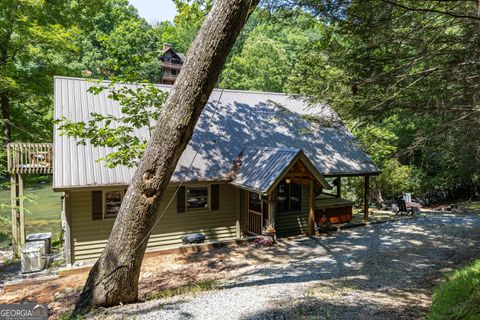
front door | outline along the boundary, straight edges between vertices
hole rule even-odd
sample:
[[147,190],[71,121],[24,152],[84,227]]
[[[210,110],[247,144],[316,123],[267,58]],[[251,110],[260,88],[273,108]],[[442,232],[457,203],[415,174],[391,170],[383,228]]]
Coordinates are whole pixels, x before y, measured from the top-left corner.
[[261,235],[265,222],[266,217],[268,217],[268,203],[264,197],[258,193],[252,192],[248,192],[248,208],[246,226],[247,233],[254,235]]

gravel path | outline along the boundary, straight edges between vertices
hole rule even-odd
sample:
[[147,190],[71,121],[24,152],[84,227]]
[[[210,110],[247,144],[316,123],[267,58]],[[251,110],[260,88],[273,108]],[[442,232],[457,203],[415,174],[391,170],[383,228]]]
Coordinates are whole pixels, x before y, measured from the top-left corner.
[[[235,271],[220,289],[192,296],[182,296],[117,307],[95,313],[92,318],[113,319],[121,318],[152,319],[295,319],[299,318],[318,319],[420,319],[426,314],[431,300],[431,288],[448,272],[480,255],[480,216],[429,215],[420,218],[357,228],[322,237],[286,239],[272,249],[276,261],[264,260],[261,256],[255,257],[261,263]],[[263,254],[260,249],[257,254]]]

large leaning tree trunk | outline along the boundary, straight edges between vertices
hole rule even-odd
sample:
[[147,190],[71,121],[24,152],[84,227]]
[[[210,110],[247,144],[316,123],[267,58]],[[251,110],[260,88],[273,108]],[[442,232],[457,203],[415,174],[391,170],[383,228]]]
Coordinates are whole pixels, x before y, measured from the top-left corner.
[[179,159],[191,138],[196,123],[214,87],[228,54],[247,19],[259,0],[217,0],[211,10],[190,49],[186,60],[161,113],[149,143],[123,201],[106,246],[100,257],[91,270],[83,290],[75,306],[74,315],[87,312],[94,308],[134,302],[138,299],[138,282],[140,270],[150,231],[156,220],[158,208]]

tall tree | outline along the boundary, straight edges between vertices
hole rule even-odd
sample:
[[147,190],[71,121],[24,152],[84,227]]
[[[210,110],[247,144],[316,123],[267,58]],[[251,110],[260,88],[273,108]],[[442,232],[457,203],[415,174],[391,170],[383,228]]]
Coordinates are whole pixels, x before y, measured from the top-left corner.
[[138,296],[138,282],[141,264],[151,229],[155,222],[158,209],[177,163],[192,136],[195,125],[205,105],[224,64],[227,56],[248,17],[257,4],[256,0],[217,0],[206,19],[190,50],[182,71],[173,88],[165,104],[146,150],[123,201],[106,246],[100,257],[91,270],[85,286],[75,307],[75,313],[82,313],[100,306],[109,306],[137,301]]
[[[302,54],[288,85],[291,90],[310,95],[317,101],[334,106],[356,131],[375,158],[380,159],[383,171],[408,173],[410,181],[417,185],[412,189],[425,193],[430,190],[449,190],[479,183],[480,170],[479,143],[474,137],[479,135],[479,116],[478,89],[480,82],[478,75],[480,69],[479,58],[480,24],[477,1],[348,0],[315,2],[299,0],[295,1],[324,21],[324,29]],[[386,158],[381,155],[385,151],[377,145],[379,131],[397,136],[393,140],[385,136],[381,139],[388,144],[393,141],[395,151]],[[392,190],[394,185],[384,188]]]
[[73,1],[45,1],[20,0],[16,1],[0,1],[0,99],[3,130],[2,137],[4,145],[9,142],[12,136],[12,126],[19,128],[21,134],[27,134],[29,139],[48,140],[51,134],[51,98],[53,89],[52,76],[65,70],[65,56],[75,50],[70,40],[79,31],[79,27],[86,27],[88,23],[88,16],[101,6],[102,2],[89,0]]

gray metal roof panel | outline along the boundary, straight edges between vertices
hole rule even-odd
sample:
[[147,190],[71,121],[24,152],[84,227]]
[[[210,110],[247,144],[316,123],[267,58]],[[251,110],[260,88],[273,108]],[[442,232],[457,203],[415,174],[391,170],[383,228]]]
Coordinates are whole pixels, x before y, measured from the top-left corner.
[[266,192],[272,185],[275,181],[286,169],[292,162],[300,152],[300,149],[296,149],[282,148],[278,149],[266,148],[247,148],[242,155],[240,168],[237,173],[235,179],[231,182],[235,185],[241,186],[248,189],[256,190],[260,192]]
[[[191,140],[178,163],[171,181],[223,180],[228,175],[236,158],[245,147],[272,148],[292,148],[301,149],[322,175],[347,174],[371,174],[379,171],[368,156],[362,150],[331,108],[324,106],[310,106],[300,97],[294,97],[284,94],[214,89],[198,122]],[[54,188],[61,189],[80,187],[129,184],[136,169],[120,166],[114,169],[107,168],[97,160],[114,150],[104,147],[94,147],[90,144],[78,145],[73,137],[61,136],[55,125],[54,132]],[[118,103],[107,98],[106,91],[94,96],[86,91],[92,84],[84,79],[61,77],[55,77],[55,120],[63,116],[73,121],[86,121],[92,112],[117,114],[121,112]],[[140,129],[135,132],[139,137],[148,137],[148,130]],[[305,115],[313,115],[322,121],[310,121],[305,119]],[[169,91],[171,86],[159,85],[162,90]],[[197,152],[192,168],[188,170],[190,163]],[[215,111],[218,101],[218,112]]]

